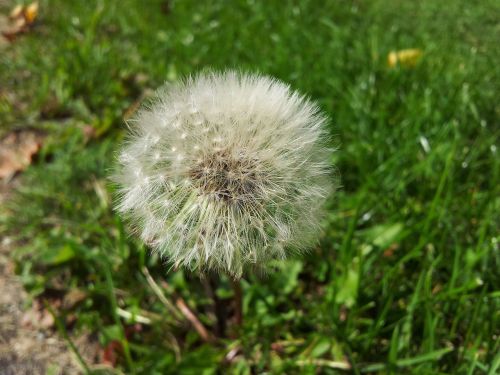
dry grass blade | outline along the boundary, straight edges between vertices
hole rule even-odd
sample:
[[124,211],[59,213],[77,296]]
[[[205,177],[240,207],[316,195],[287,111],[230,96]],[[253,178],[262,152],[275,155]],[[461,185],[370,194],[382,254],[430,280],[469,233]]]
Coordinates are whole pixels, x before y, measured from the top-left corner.
[[203,325],[181,297],[176,300],[176,305],[186,318],[192,325],[205,342],[212,343],[216,341],[215,338]]
[[181,297],[177,297],[176,302],[177,309],[166,297],[163,292],[161,287],[156,283],[149,272],[146,267],[143,267],[142,271],[145,276],[148,283],[153,291],[164,305],[167,309],[174,317],[179,318],[179,310],[183,317],[191,323],[202,339],[206,342],[215,342],[215,337],[208,331]]
[[154,280],[146,267],[143,267],[142,271],[149,285],[160,301],[172,315],[176,318],[180,318],[179,312],[175,306],[167,299],[162,290],[160,286]]

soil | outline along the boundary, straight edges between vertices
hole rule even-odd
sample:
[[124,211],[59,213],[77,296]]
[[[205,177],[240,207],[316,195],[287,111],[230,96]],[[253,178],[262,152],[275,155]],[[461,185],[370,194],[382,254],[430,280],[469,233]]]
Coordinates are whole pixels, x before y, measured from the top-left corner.
[[[7,236],[1,234],[0,239],[0,375],[32,375],[51,374],[55,375],[66,374],[79,374],[83,372],[73,352],[69,350],[69,346],[56,332],[52,316],[33,301],[32,303],[24,290],[19,278],[15,273],[15,269],[11,256],[13,248],[12,240]],[[99,348],[94,339],[89,335],[81,335],[72,338],[80,352],[86,360],[87,364],[91,365],[95,362]],[[2,208],[7,201],[11,198],[13,190],[19,183],[19,178],[15,178],[8,183],[0,179],[0,216],[6,215]]]
[[[2,220],[6,214],[4,207],[21,180],[15,176],[29,164],[31,157],[39,149],[24,147],[16,132],[2,138],[0,146],[0,229],[0,375],[81,374],[83,370],[66,342],[56,331],[52,316],[45,310],[41,304],[31,300],[24,290],[21,281],[15,273],[15,267],[11,257],[15,245],[10,237],[6,236],[2,226]],[[72,339],[82,356],[89,366],[93,365],[98,357],[99,347],[95,339],[89,334],[80,334],[76,336],[72,334]],[[8,16],[16,4],[24,2],[12,0],[0,0],[0,31],[4,31],[10,24]],[[0,51],[8,47],[10,42],[0,35]],[[13,139],[10,143],[5,141],[9,136]]]

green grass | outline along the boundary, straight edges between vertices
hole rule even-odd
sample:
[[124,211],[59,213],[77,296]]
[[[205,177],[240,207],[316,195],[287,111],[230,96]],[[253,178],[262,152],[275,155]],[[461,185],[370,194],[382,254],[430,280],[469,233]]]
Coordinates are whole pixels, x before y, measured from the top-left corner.
[[[499,52],[498,1],[431,1],[311,1],[171,1],[167,12],[163,1],[42,1],[38,26],[17,40],[0,57],[1,90],[15,95],[0,95],[0,122],[4,132],[14,128],[38,127],[50,134],[36,163],[22,177],[22,185],[0,227],[22,245],[16,253],[19,274],[33,296],[48,297],[79,289],[87,296],[80,304],[59,312],[61,323],[71,314],[78,317],[73,333],[85,328],[98,332],[102,345],[118,339],[127,349],[118,364],[126,373],[165,374],[235,373],[310,374],[320,373],[443,374],[496,374],[500,366],[500,201]],[[111,210],[112,189],[106,179],[124,129],[123,115],[144,94],[162,83],[208,67],[221,68],[232,67],[274,75],[317,100],[331,118],[331,132],[339,149],[332,161],[340,172],[342,187],[329,203],[330,209],[321,243],[301,259],[290,260],[265,279],[250,275],[243,281],[245,322],[235,337],[213,345],[203,344],[194,329],[171,314],[147,282],[142,270],[146,265],[157,282],[167,281],[166,298],[181,295],[206,326],[214,326],[210,300],[197,276],[169,270],[140,243],[126,234],[125,225]],[[404,48],[420,48],[424,54],[415,67],[387,67],[387,53]],[[117,308],[149,318],[152,323],[130,334],[131,323],[117,315]],[[216,292],[228,304],[232,293],[228,280],[223,279]],[[87,124],[95,128],[97,137],[86,142],[80,129]],[[223,358],[234,347],[242,348],[230,363]],[[338,362],[349,362],[351,370],[338,369]]]

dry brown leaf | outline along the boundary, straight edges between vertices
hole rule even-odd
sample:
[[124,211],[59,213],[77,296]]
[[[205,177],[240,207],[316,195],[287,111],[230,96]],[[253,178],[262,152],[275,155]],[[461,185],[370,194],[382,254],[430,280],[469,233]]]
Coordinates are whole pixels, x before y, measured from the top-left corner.
[[29,309],[23,313],[20,321],[21,325],[26,328],[35,326],[34,325],[34,321],[35,323],[39,317],[38,316],[37,312],[33,309]]
[[3,36],[9,41],[11,42],[20,34],[27,32],[34,23],[38,15],[39,5],[38,0],[26,6],[17,5],[13,8],[9,15],[10,23],[1,22],[0,27],[1,25],[0,31]]
[[18,172],[23,170],[31,164],[33,156],[38,152],[42,144],[42,135],[36,132],[29,130],[25,130],[26,131],[13,132],[4,137],[0,142],[0,179],[9,180]]
[[96,128],[91,125],[84,125],[82,128],[82,132],[84,137],[84,141],[85,143],[92,139],[96,137]]
[[115,340],[113,340],[103,348],[101,356],[101,363],[104,364],[108,365],[112,367],[115,367],[117,360],[118,354],[122,353],[123,349],[122,345],[119,341]]
[[66,310],[72,309],[86,298],[87,298],[87,293],[79,289],[71,289],[68,293],[64,295],[62,303],[62,308]]
[[26,328],[43,329],[49,329],[53,328],[55,322],[54,318],[46,308],[41,305],[40,301],[34,300],[33,304],[30,309],[24,312],[21,318],[21,322],[22,326]]
[[19,34],[25,31],[26,23],[25,19],[23,18],[18,18],[14,20],[10,22],[10,23],[7,27],[2,30],[2,34],[8,41],[12,42],[18,34]]
[[393,256],[395,251],[398,249],[399,245],[400,244],[395,243],[391,245],[386,249],[384,250],[383,255],[384,257],[389,258]]
[[37,323],[39,328],[46,329],[50,329],[54,327],[55,321],[54,316],[46,309],[44,309],[40,311],[40,317],[38,323]]
[[9,18],[14,19],[18,18],[22,15],[24,7],[23,5],[19,4],[18,3],[12,10],[9,15]]

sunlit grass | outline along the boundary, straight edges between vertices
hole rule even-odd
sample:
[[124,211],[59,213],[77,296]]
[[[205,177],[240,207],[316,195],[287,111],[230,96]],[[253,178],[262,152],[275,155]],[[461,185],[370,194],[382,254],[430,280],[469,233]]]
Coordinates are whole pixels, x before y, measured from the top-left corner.
[[[356,2],[328,2],[320,6],[313,0],[296,3],[245,1],[172,2],[166,10],[164,1],[116,1],[96,2],[41,1],[38,27],[12,44],[0,59],[1,89],[15,94],[16,99],[0,96],[0,118],[5,130],[25,126],[43,127],[50,135],[37,163],[23,175],[19,196],[11,205],[12,215],[4,227],[23,245],[17,252],[19,274],[33,295],[79,288],[88,296],[71,311],[79,317],[74,332],[85,326],[98,332],[103,343],[125,338],[115,307],[152,319],[152,324],[129,336],[130,357],[119,362],[123,368],[141,373],[198,373],[230,368],[233,373],[317,373],[343,372],[335,363],[350,364],[352,372],[492,374],[499,370],[499,267],[500,182],[498,85],[500,72],[497,43],[500,36],[494,15],[500,11],[495,1],[415,2],[392,1]],[[208,327],[214,324],[210,300],[197,277],[180,272],[169,272],[146,248],[126,236],[121,220],[109,209],[112,192],[106,179],[123,129],[123,117],[136,101],[161,84],[206,67],[230,67],[272,74],[313,97],[331,117],[332,145],[341,147],[332,161],[339,170],[343,187],[332,200],[322,243],[301,260],[291,260],[284,270],[263,279],[251,276],[244,284],[245,323],[235,339],[218,346],[203,344],[195,331],[171,316],[151,288],[141,270],[146,265],[155,279],[168,281],[167,297],[180,294]],[[412,47],[423,51],[415,65],[387,65],[388,53]],[[231,288],[226,279],[216,291],[220,298],[230,300]],[[96,131],[95,137],[86,143],[80,128],[90,124]],[[239,353],[231,363],[223,361],[227,353],[239,345]]]

